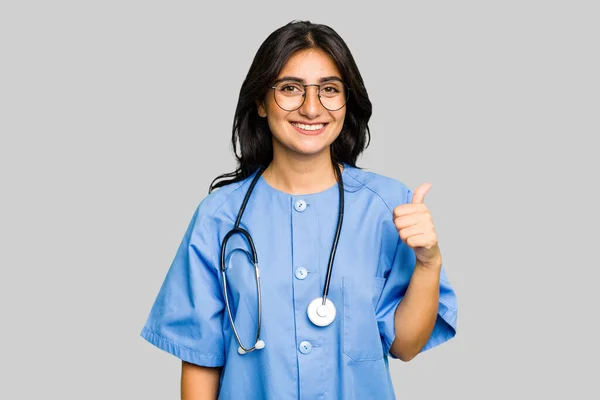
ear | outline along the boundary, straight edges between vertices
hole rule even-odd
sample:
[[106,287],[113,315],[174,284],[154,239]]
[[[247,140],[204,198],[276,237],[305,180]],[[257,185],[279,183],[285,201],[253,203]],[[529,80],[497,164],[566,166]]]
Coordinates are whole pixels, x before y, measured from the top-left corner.
[[258,114],[260,117],[264,118],[267,116],[266,109],[266,108],[263,101],[259,101],[257,100],[256,102]]

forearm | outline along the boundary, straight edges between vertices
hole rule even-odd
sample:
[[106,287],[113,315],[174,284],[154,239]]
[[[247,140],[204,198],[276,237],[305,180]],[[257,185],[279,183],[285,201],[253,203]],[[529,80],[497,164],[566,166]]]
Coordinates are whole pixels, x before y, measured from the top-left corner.
[[181,387],[181,400],[215,400],[217,399],[221,368],[216,368],[204,367],[192,364],[186,362],[182,362]]
[[394,319],[395,339],[390,348],[391,353],[403,361],[409,361],[419,353],[430,337],[436,322],[439,302],[439,284],[441,269],[441,261],[438,266],[424,266],[417,264],[406,292],[403,298],[396,309]]

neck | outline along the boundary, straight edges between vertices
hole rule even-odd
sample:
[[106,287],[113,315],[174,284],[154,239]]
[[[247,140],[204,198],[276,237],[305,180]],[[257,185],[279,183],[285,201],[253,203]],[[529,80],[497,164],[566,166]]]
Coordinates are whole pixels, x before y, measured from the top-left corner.
[[[264,172],[263,177],[269,185],[278,190],[294,195],[315,193],[326,190],[337,182],[336,177],[330,157],[329,153],[312,158],[300,158],[287,155],[283,156],[279,156],[275,153],[272,161]],[[341,171],[344,166],[340,166]]]

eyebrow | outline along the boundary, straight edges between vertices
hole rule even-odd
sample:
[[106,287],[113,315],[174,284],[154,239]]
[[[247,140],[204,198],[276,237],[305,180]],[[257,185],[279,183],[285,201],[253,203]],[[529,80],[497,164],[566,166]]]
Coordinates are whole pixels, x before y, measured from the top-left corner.
[[[285,76],[276,80],[272,85],[276,85],[281,82],[286,81],[292,81],[297,82],[303,84],[307,83],[304,79],[292,76]],[[343,82],[341,78],[337,76],[327,76],[329,77],[324,77],[320,79],[319,78],[319,83],[321,83],[335,81]]]

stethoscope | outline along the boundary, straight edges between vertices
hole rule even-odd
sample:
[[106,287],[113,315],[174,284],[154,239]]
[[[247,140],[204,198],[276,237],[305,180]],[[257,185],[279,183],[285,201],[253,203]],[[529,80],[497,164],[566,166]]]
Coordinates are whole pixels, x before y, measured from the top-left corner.
[[[234,334],[239,345],[238,350],[239,355],[265,348],[265,342],[260,339],[261,319],[262,308],[261,303],[260,275],[256,250],[253,241],[249,232],[239,226],[244,211],[251,194],[260,177],[265,170],[261,166],[252,181],[243,201],[241,206],[233,229],[228,232],[224,237],[221,249],[221,267],[224,297],[229,318]],[[237,233],[242,234],[247,240],[250,246],[252,259],[255,271],[255,276],[257,292],[257,306],[258,310],[257,325],[255,343],[252,347],[248,348],[243,345],[234,323],[228,299],[227,290],[227,281],[225,271],[225,251],[227,242],[231,236]],[[311,301],[307,309],[307,313],[309,318],[312,323],[318,326],[329,326],[335,319],[336,313],[336,309],[332,301],[327,298],[330,284],[333,263],[340,234],[342,225],[344,209],[344,189],[340,170],[338,164],[334,163],[337,170],[339,194],[339,201],[338,222],[329,260],[325,283],[322,297],[318,297]]]

